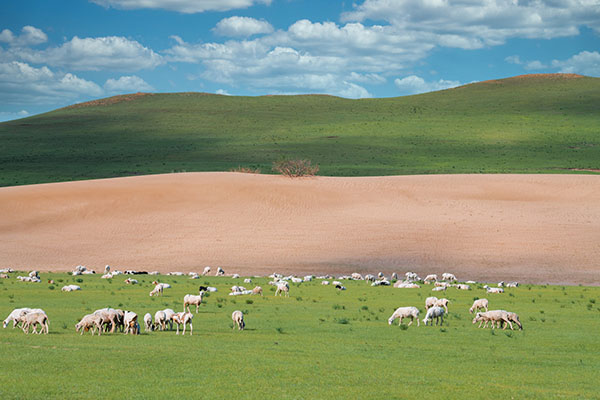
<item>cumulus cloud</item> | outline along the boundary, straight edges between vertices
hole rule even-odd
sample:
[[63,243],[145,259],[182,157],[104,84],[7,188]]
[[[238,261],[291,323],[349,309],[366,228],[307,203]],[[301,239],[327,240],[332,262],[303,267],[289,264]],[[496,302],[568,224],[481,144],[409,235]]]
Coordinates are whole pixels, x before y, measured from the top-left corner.
[[35,64],[45,64],[56,67],[63,67],[74,70],[102,70],[135,71],[143,69],[153,68],[164,63],[163,58],[152,50],[142,45],[137,41],[115,36],[92,38],[80,38],[76,36],[60,46],[38,51],[28,48],[19,49],[19,51],[9,51],[10,56],[17,60]]
[[273,0],[89,0],[92,2],[105,7],[110,7],[122,9],[139,9],[143,8],[158,9],[162,9],[184,13],[196,13],[208,11],[225,11],[235,9],[247,8],[256,4],[261,4],[270,5]]
[[416,94],[429,92],[452,88],[461,85],[460,81],[438,80],[440,81],[427,82],[422,78],[415,75],[411,75],[401,79],[396,79],[394,82],[397,87],[405,94]]
[[47,67],[35,68],[26,63],[13,61],[8,63],[0,63],[0,90],[5,104],[54,104],[58,100],[68,100],[75,99],[81,96],[97,96],[103,93],[102,89],[95,83],[78,77],[70,73],[55,73]]
[[478,1],[416,0],[365,0],[360,4],[356,4],[353,11],[343,14],[342,21],[384,21],[401,30],[426,34],[435,45],[471,49],[502,44],[509,38],[543,38],[548,39],[579,34],[579,26],[588,26],[600,32],[600,8],[596,0],[573,0],[560,2],[555,0],[517,1],[498,0]]
[[152,91],[155,89],[141,78],[135,75],[133,76],[122,76],[117,79],[108,79],[104,85],[104,89],[108,92],[113,93],[121,93],[144,92]]
[[10,46],[27,46],[36,45],[47,42],[48,39],[46,34],[41,30],[32,26],[24,26],[22,30],[20,35],[16,35],[11,31],[9,29],[5,29],[0,32],[0,42],[6,43]]
[[0,111],[0,122],[2,122],[26,117],[29,115],[29,112],[25,110],[21,110],[17,112],[7,111]]
[[535,61],[530,61],[525,64],[524,68],[527,70],[539,70],[548,68],[548,66],[537,60],[533,60]]
[[573,73],[596,77],[600,77],[600,53],[596,51],[591,52],[589,51],[583,51],[565,60],[552,60],[552,67],[558,68],[560,72],[567,73]]
[[258,34],[265,34],[273,32],[273,27],[267,21],[246,17],[233,16],[233,17],[223,19],[219,21],[213,30],[217,34],[223,36],[242,37],[246,37]]
[[504,59],[507,62],[511,64],[515,64],[520,65],[523,63],[518,55],[511,55],[513,56],[509,56]]

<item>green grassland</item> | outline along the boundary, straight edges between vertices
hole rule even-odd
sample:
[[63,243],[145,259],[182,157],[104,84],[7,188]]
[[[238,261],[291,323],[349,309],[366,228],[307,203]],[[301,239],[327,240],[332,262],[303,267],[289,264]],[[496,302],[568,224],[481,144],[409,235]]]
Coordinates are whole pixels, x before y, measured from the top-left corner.
[[[418,305],[423,317],[425,298],[432,294],[430,285],[417,289],[395,289],[391,287],[371,287],[363,281],[348,281],[342,293],[317,281],[291,285],[289,298],[276,298],[266,279],[256,279],[246,287],[261,284],[266,296],[228,296],[229,286],[242,283],[241,279],[211,277],[193,281],[185,277],[160,276],[160,281],[173,285],[161,298],[148,297],[153,277],[137,276],[141,284],[127,287],[120,276],[108,281],[96,276],[74,277],[64,274],[42,274],[42,283],[22,283],[13,278],[0,280],[0,314],[3,320],[14,307],[43,307],[50,318],[50,335],[28,335],[10,327],[0,331],[0,398],[258,398],[275,399],[374,398],[473,398],[484,399],[515,398],[598,398],[597,379],[600,368],[600,347],[597,334],[600,311],[600,287],[523,286],[499,295],[486,295],[480,284],[472,291],[449,289],[444,296],[450,299],[450,313],[443,326],[388,326],[387,319],[398,306]],[[140,316],[168,307],[180,312],[184,293],[197,293],[198,284],[215,285],[220,291],[210,294],[194,319],[194,336],[176,336],[174,331],[144,333],[137,337],[119,333],[96,336],[76,334],[74,325],[82,315],[107,306],[132,310]],[[476,297],[488,297],[492,309],[506,309],[519,313],[524,331],[478,329],[467,309]],[[244,310],[247,328],[244,332],[233,331],[230,315],[236,309]],[[74,282],[82,287],[81,292],[61,293],[60,286]],[[54,278],[54,286],[45,282]]]
[[577,169],[600,169],[600,78],[583,77],[575,79],[557,75],[533,77],[519,77],[473,84],[434,93],[394,98],[352,100],[326,96],[279,96],[241,97],[186,93],[114,98],[82,106],[62,109],[32,117],[0,124],[0,186],[186,171],[227,171],[238,166],[258,168],[264,173],[271,173],[272,162],[284,158],[307,158],[320,165],[320,175],[342,176],[459,173],[570,173]]

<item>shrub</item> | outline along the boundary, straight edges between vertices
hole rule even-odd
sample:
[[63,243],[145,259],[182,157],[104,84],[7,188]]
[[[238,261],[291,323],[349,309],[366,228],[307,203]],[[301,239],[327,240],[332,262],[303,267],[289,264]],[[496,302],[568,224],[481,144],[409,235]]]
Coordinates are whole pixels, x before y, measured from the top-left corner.
[[55,288],[55,286],[53,285],[51,285],[49,286],[48,287],[49,290],[54,290]]
[[317,173],[319,169],[319,165],[312,165],[311,161],[306,159],[295,159],[293,160],[283,159],[273,163],[273,170],[280,173],[285,176],[290,177],[296,177],[313,176]]
[[255,169],[254,169],[247,167],[237,166],[239,167],[233,168],[232,168],[228,171],[232,172],[247,173],[256,174],[260,174],[261,172],[261,170],[257,168]]
[[253,304],[253,300],[249,299],[246,299],[246,304]]

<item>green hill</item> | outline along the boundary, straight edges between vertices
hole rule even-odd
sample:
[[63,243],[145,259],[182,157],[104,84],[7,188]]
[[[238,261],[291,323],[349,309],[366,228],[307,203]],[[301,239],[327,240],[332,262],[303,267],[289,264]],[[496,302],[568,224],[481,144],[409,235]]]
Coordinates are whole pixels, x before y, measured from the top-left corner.
[[433,93],[395,98],[351,100],[322,95],[238,97],[194,93],[125,95],[84,103],[28,118],[0,124],[0,182],[2,186],[182,171],[226,171],[238,166],[257,168],[270,174],[272,162],[281,158],[307,158],[320,165],[320,174],[342,176],[457,173],[564,173],[600,169],[600,78],[560,74],[523,76],[477,83]]

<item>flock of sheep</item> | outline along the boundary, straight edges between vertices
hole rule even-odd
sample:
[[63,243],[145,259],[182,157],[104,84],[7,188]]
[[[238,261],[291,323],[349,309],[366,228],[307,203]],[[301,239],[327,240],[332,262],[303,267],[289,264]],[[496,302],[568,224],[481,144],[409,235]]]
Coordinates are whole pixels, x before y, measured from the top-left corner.
[[[114,333],[118,329],[126,334],[140,334],[140,328],[136,312],[118,309],[102,308],[82,317],[74,328],[81,334],[90,330],[92,334],[106,332]],[[193,331],[191,306],[196,306],[196,314],[203,299],[204,293],[217,291],[215,287],[200,286],[198,295],[186,294],[183,299],[183,312],[176,312],[170,309],[156,311],[153,321],[151,313],[146,313],[143,318],[145,331],[166,330],[168,325],[171,330],[176,323],[177,335],[181,326],[183,336],[188,325],[191,336]],[[489,322],[491,328],[509,327],[513,329],[513,323],[523,330],[519,317],[516,313],[503,310],[488,310],[488,299],[476,299],[468,312],[476,313],[472,322],[486,328]],[[393,287],[400,288],[420,288],[419,282],[426,284],[434,284],[433,291],[444,291],[451,286],[461,290],[469,290],[474,281],[458,284],[455,275],[448,273],[442,274],[442,280],[438,281],[437,274],[428,275],[422,280],[415,272],[407,272],[403,281],[398,280],[397,274],[392,274],[392,280],[397,280]],[[34,333],[48,333],[49,328],[48,317],[42,309],[19,308],[12,311],[2,324],[5,329],[12,321],[14,329],[20,324],[23,331],[28,334],[31,327]],[[426,315],[423,321],[426,325],[435,323],[443,324],[444,315],[448,313],[449,300],[445,298],[428,297],[425,302]],[[289,297],[290,287],[288,281],[299,283],[313,280],[313,275],[300,278],[290,275],[272,274],[269,284],[276,287],[275,296],[282,295]],[[410,318],[409,327],[416,319],[418,327],[420,311],[417,307],[398,307],[387,321],[390,326],[398,318],[400,326],[404,318]],[[347,276],[339,276],[338,280],[364,280],[371,283],[371,286],[390,285],[390,281],[381,273],[376,277],[367,273],[364,277],[357,273]],[[251,291],[242,286],[235,285],[231,289],[230,296],[245,295],[263,295],[262,287],[256,286]],[[243,312],[237,310],[232,313],[233,329],[243,330],[245,325]],[[506,284],[500,282],[497,287],[483,286],[488,293],[504,293],[503,287],[515,287],[519,284],[515,282]],[[169,284],[153,281],[154,288],[148,295],[155,296],[162,295],[164,290],[170,288]],[[33,271],[26,277],[18,276],[17,279],[28,282],[41,282],[38,271]],[[78,266],[71,275],[91,274],[96,273],[83,266]],[[110,272],[110,267],[106,265],[103,278],[110,278],[124,273],[118,271]],[[315,277],[324,285],[329,285],[332,275]],[[65,285],[61,291],[82,290],[78,285]],[[347,290],[340,281],[334,280],[331,284],[339,290]],[[0,278],[7,278],[12,269],[0,270]],[[127,275],[148,274],[155,275],[159,274],[134,271],[125,271]],[[137,280],[127,277],[125,284],[136,284]],[[219,267],[215,276],[224,276],[224,270]],[[201,275],[205,276],[211,271],[210,267],[206,267]],[[197,279],[199,275],[195,273],[189,273],[190,279]],[[243,283],[252,283],[251,278],[246,278]],[[168,275],[185,275],[178,271]],[[239,274],[234,274],[232,278],[239,278]]]

